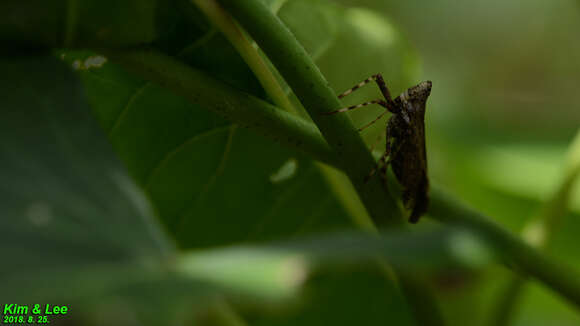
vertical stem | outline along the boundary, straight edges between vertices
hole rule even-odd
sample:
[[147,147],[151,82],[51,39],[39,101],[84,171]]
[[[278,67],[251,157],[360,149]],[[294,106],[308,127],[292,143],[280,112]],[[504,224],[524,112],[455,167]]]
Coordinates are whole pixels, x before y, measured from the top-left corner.
[[[403,212],[394,197],[387,192],[378,178],[372,178],[368,183],[364,182],[365,178],[375,165],[374,159],[347,115],[337,115],[327,116],[322,113],[333,111],[341,107],[335,93],[304,49],[280,20],[259,0],[222,0],[221,2],[250,34],[266,54],[295,93],[337,156],[340,166],[350,179],[375,225],[393,227],[403,225]],[[443,325],[443,321],[433,297],[428,293],[430,289],[403,274],[400,278],[402,288],[414,311],[416,319],[423,325]]]
[[366,147],[347,115],[337,115],[327,116],[322,113],[336,110],[341,106],[334,92],[304,49],[279,19],[261,2],[257,0],[236,1],[232,0],[224,0],[220,2],[241,24],[252,36],[276,67],[298,97],[307,111],[337,155],[339,163],[351,180],[371,217],[376,225],[401,225],[403,221],[403,215],[397,202],[383,187],[379,178],[372,178],[368,183],[364,183],[365,178],[375,165],[374,159]]
[[289,112],[295,113],[296,111],[288,99],[282,88],[256,49],[231,17],[219,4],[216,0],[191,0],[210,20],[224,35],[235,48],[257,78],[268,95],[279,107],[284,109]]
[[[254,45],[253,41],[247,38],[245,34],[228,13],[218,4],[216,0],[190,0],[201,9],[211,21],[226,37],[239,53],[258,79],[261,84],[275,104],[289,112],[296,113],[296,110],[289,100],[280,84]],[[356,226],[360,228],[376,230],[366,211],[362,205],[358,196],[354,190],[350,181],[344,177],[342,172],[331,168],[322,164],[317,164],[317,166],[329,184],[334,184],[333,189],[338,189],[338,197],[345,206]],[[275,10],[279,9],[282,3],[278,3]]]

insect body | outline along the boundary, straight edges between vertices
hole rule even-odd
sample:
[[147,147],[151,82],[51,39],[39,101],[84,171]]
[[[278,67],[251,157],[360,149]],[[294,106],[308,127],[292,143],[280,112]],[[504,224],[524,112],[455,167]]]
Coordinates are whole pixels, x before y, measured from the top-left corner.
[[426,212],[429,200],[428,195],[429,184],[428,180],[425,141],[425,134],[424,121],[426,102],[431,90],[431,81],[426,81],[410,88],[393,100],[381,75],[377,74],[372,76],[350,89],[341,94],[339,98],[344,97],[369,82],[376,81],[382,93],[384,98],[341,109],[327,113],[332,114],[343,112],[372,104],[382,105],[386,110],[377,118],[358,130],[362,130],[376,122],[388,111],[393,114],[388,121],[386,128],[386,149],[376,166],[370,173],[367,178],[371,177],[378,169],[385,180],[387,167],[390,164],[397,179],[403,188],[402,200],[406,208],[411,211],[409,219],[410,223],[416,223],[420,217]]

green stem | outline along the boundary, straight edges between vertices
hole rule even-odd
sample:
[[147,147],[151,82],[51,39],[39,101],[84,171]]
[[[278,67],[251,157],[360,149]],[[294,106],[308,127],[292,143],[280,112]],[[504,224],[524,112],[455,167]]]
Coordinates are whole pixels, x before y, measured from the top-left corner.
[[280,85],[257,50],[240,29],[228,13],[214,0],[191,0],[225,36],[234,47],[255,75],[266,92],[274,102],[278,106],[289,112],[297,113]]
[[[216,0],[191,0],[226,37],[235,48],[253,72],[266,92],[277,106],[284,109],[289,112],[298,113],[286,95],[281,84],[265,61],[266,59],[261,56],[254,42],[248,38],[227,12],[218,4]],[[322,164],[316,165],[326,179],[328,183],[335,185],[330,189],[340,189],[337,194],[337,197],[346,208],[356,226],[360,228],[366,229],[370,228],[376,230],[350,181],[346,178],[342,172]],[[283,3],[278,3],[272,10],[276,11]]]
[[479,213],[455,201],[436,188],[431,191],[431,203],[428,214],[444,224],[460,225],[470,229],[485,238],[502,260],[504,264],[523,276],[529,276],[538,280],[546,285],[580,308],[580,275],[569,266],[562,264],[551,259],[518,238],[509,234],[486,217]]
[[496,294],[496,300],[493,304],[494,306],[491,311],[491,317],[488,323],[491,326],[509,325],[513,321],[519,300],[522,296],[525,289],[526,279],[516,274],[512,274],[505,285],[500,290],[498,294]]
[[[271,139],[280,141],[289,146],[311,155],[313,158],[338,167],[338,161],[314,125],[272,106],[264,101],[234,89],[168,56],[150,50],[124,50],[122,51],[102,51],[113,61],[117,62],[134,71],[143,77],[171,89],[177,94],[188,98],[191,102],[221,114],[239,124],[248,126]],[[522,273],[535,277],[548,286],[580,307],[580,275],[575,274],[561,265],[554,263],[533,248],[494,224],[477,212],[466,208],[434,186],[431,192],[431,204],[428,215],[444,223],[466,225],[489,240],[498,247],[498,252],[502,253],[505,265],[515,267]]]
[[538,216],[531,221],[524,229],[524,238],[532,245],[538,248],[544,248],[548,246],[556,228],[560,225],[562,217],[567,213],[570,196],[572,190],[580,174],[580,129],[571,144],[568,153],[562,181],[552,196],[543,208]]
[[[357,192],[372,220],[374,225],[390,227],[403,225],[404,218],[396,199],[386,191],[379,178],[373,178],[368,182],[364,182],[365,178],[375,165],[374,159],[347,115],[336,115],[328,116],[323,114],[341,107],[335,93],[305,50],[281,21],[262,2],[255,0],[238,1],[234,0],[220,1],[250,34],[275,66],[299,99],[335,153],[342,170],[346,173]],[[412,308],[419,323],[426,325],[444,325],[443,320],[433,297],[428,294],[429,289],[410,276],[400,274],[399,279],[403,290]]]
[[352,221],[357,228],[371,233],[375,233],[379,232],[368,215],[364,206],[347,176],[341,171],[324,164],[317,164],[322,176],[328,184],[333,195],[340,200],[344,208],[350,216]]
[[374,159],[354,127],[348,115],[334,115],[328,116],[323,114],[341,107],[336,95],[304,49],[280,20],[270,12],[269,8],[263,3],[257,0],[238,1],[234,0],[224,0],[220,2],[249,33],[276,67],[302,103],[330,146],[335,152],[339,163],[342,169],[349,177],[373,221],[377,226],[390,225],[401,225],[403,221],[403,215],[397,201],[385,190],[379,178],[372,178],[368,183],[364,182],[365,178],[375,165]]
[[335,155],[314,125],[255,97],[231,87],[171,57],[154,50],[144,49],[132,49],[128,50],[100,50],[113,61],[149,80],[161,85],[186,98],[191,102],[213,111],[243,126],[249,127],[266,136],[314,157],[323,162],[333,165],[337,162]]
[[[580,173],[580,129],[569,148],[563,180],[554,193],[541,210],[537,217],[531,219],[523,229],[523,237],[530,245],[538,249],[544,249],[548,247],[555,232],[563,217],[567,212],[571,192]],[[518,301],[522,296],[522,292],[525,288],[526,280],[516,275],[510,277],[505,286],[498,295],[497,303],[492,310],[492,318],[489,325],[496,325],[501,326],[510,324],[515,314]]]

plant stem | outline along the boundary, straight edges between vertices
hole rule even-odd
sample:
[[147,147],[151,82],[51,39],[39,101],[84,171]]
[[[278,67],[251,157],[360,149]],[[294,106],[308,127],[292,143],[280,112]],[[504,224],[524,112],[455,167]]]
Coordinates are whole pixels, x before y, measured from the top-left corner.
[[209,19],[222,33],[234,47],[255,75],[266,92],[277,106],[289,112],[296,113],[296,111],[288,99],[280,84],[279,84],[263,59],[259,54],[257,49],[252,46],[252,42],[247,38],[227,12],[214,0],[191,0]]
[[[136,49],[138,50],[115,50],[103,51],[111,60],[121,64],[145,78],[164,86],[194,103],[216,112],[242,125],[248,126],[258,132],[272,139],[311,155],[315,159],[339,167],[337,159],[313,124],[296,117],[261,100],[232,88],[180,62],[173,58],[151,50]],[[580,307],[580,275],[559,264],[553,262],[533,248],[494,224],[481,214],[460,204],[454,199],[435,186],[430,191],[432,203],[428,212],[429,216],[444,223],[465,225],[492,242],[504,258],[503,262],[508,266],[517,268],[521,273],[535,277],[556,292],[572,301],[576,306]]]
[[347,115],[338,115],[327,116],[323,114],[341,107],[336,95],[304,49],[279,19],[271,13],[268,7],[260,1],[256,0],[237,1],[233,0],[225,0],[220,2],[254,39],[272,62],[300,100],[336,155],[341,168],[349,177],[376,226],[391,225],[403,225],[403,214],[396,200],[383,187],[380,178],[372,178],[368,183],[364,182],[365,178],[375,165],[374,159]]
[[317,164],[322,176],[330,187],[330,191],[339,199],[350,216],[354,224],[358,229],[373,233],[379,232],[368,215],[365,208],[348,178],[343,172],[325,164],[317,163]]
[[[523,237],[530,245],[538,249],[544,249],[548,247],[557,227],[561,222],[562,217],[567,213],[570,196],[574,185],[577,180],[580,173],[580,129],[569,148],[562,181],[554,193],[541,210],[537,217],[532,218],[523,229]],[[526,280],[518,275],[512,275],[503,289],[501,290],[496,304],[492,311],[492,318],[490,324],[500,326],[509,325],[515,314],[518,300],[522,296],[521,293],[525,288]]]
[[[403,214],[397,200],[387,192],[379,178],[373,178],[367,182],[363,181],[375,165],[374,159],[347,115],[324,115],[325,112],[333,111],[341,106],[335,94],[317,67],[304,49],[282,22],[261,2],[256,0],[236,1],[225,0],[221,2],[250,34],[275,66],[299,99],[335,153],[341,168],[349,177],[372,220],[375,226],[395,227],[403,225],[404,221]],[[403,291],[415,313],[415,317],[422,325],[444,325],[443,320],[433,297],[428,293],[430,289],[409,276],[400,273],[399,278]]]
[[[228,14],[213,0],[192,0],[228,38],[255,74],[264,88],[277,105],[291,112],[297,112],[290,103],[279,84],[259,54]],[[407,276],[398,279],[407,294],[407,298],[419,321],[429,325],[442,325],[443,323],[433,297],[427,294],[426,285],[416,279]],[[358,212],[350,212],[357,227],[376,232],[376,224],[371,221],[365,209],[361,207]],[[353,189],[352,183],[347,179],[335,174],[327,167],[320,165],[321,172],[325,175],[330,182],[341,183],[338,188],[348,191]],[[339,197],[347,206],[353,208],[361,203],[358,194],[353,190],[348,199],[344,196]],[[385,261],[379,258],[379,264],[389,280],[396,282],[397,278],[392,269]],[[334,99],[334,91],[331,95]]]
[[493,326],[509,325],[513,321],[519,300],[521,297],[525,288],[526,282],[525,278],[516,274],[511,274],[507,282],[500,290],[498,294],[496,294],[496,301],[494,301],[490,314],[491,317],[488,322],[488,325]]
[[143,77],[169,89],[177,94],[187,98],[190,102],[211,110],[243,126],[249,127],[266,136],[314,157],[319,160],[331,165],[336,165],[336,156],[321,136],[315,125],[259,99],[216,80],[206,74],[191,67],[171,57],[154,50],[146,49],[131,49],[127,50],[101,50],[108,58]]
[[537,217],[531,220],[524,229],[523,235],[527,242],[538,248],[544,248],[548,246],[552,238],[555,229],[560,225],[562,217],[567,213],[571,192],[580,174],[580,129],[569,147],[564,170],[562,182],[558,186],[554,193],[541,210]]
[[[216,0],[191,0],[226,37],[235,48],[253,72],[266,92],[277,106],[284,109],[289,112],[294,113],[298,112],[289,100],[285,93],[281,84],[265,61],[268,58],[263,58],[260,54],[254,42],[246,36],[245,32],[239,27],[233,19],[219,4]],[[358,228],[367,229],[373,229],[376,233],[376,228],[373,224],[351,183],[349,179],[345,177],[343,172],[332,168],[323,164],[317,164],[316,166],[329,184],[335,185],[330,188],[337,191],[337,196],[349,213],[350,217]],[[277,4],[277,10],[282,4]]]
[[463,226],[482,235],[489,245],[494,247],[494,252],[499,255],[504,264],[523,276],[530,276],[543,283],[580,308],[580,275],[569,266],[552,260],[521,240],[505,231],[483,215],[455,201],[435,187],[431,192],[431,204],[427,214],[446,224]]

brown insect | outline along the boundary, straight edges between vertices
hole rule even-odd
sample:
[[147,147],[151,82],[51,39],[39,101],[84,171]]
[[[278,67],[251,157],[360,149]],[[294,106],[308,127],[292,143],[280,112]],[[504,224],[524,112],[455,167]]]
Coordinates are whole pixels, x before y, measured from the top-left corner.
[[375,74],[337,97],[342,98],[368,83],[375,80],[383,95],[384,99],[379,99],[333,111],[325,114],[334,114],[351,110],[372,104],[377,104],[387,109],[374,120],[359,129],[361,131],[376,122],[387,112],[394,114],[389,118],[386,128],[386,150],[377,163],[377,165],[368,175],[365,182],[379,170],[386,185],[386,173],[389,163],[397,179],[403,188],[402,200],[406,208],[411,211],[409,219],[410,223],[416,223],[427,210],[429,201],[428,193],[429,185],[427,173],[427,168],[424,119],[427,99],[430,93],[432,84],[429,80],[408,89],[399,96],[393,100],[381,74]]

